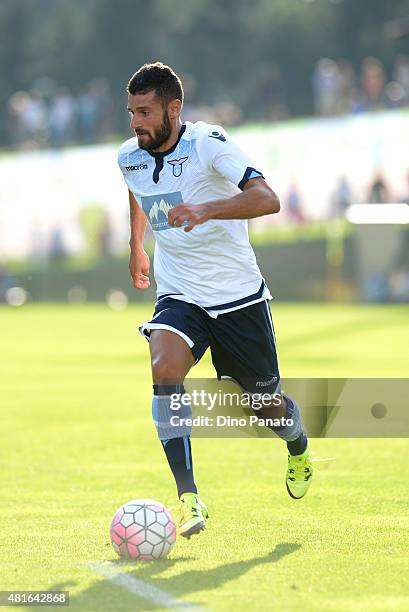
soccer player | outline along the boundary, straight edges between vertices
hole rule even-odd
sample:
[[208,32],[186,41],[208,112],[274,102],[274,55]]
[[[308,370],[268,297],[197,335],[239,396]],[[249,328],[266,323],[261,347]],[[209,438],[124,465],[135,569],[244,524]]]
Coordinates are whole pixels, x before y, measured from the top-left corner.
[[288,419],[285,426],[273,429],[288,445],[287,492],[297,500],[305,495],[311,483],[312,470],[306,436],[296,401],[280,393],[280,380],[274,331],[268,302],[271,296],[258,267],[248,236],[248,219],[279,212],[280,202],[257,168],[221,127],[203,122],[181,122],[183,91],[181,80],[170,67],[158,62],[142,66],[131,78],[127,87],[131,127],[135,135],[120,146],[118,161],[129,190],[131,232],[129,265],[134,287],[142,290],[149,287],[149,259],[143,247],[145,229],[149,221],[155,238],[154,272],[157,289],[157,300],[152,318],[138,329],[149,340],[153,383],[152,413],[159,437],[175,479],[181,504],[180,535],[188,537],[204,528],[208,512],[198,493],[194,477],[190,436],[192,428],[183,425],[185,417],[191,416],[191,407],[181,404],[179,426],[172,425],[171,397],[183,391],[183,382],[188,372],[210,346],[213,364],[218,377],[231,377],[250,395],[262,390],[279,399],[257,411],[262,418]]

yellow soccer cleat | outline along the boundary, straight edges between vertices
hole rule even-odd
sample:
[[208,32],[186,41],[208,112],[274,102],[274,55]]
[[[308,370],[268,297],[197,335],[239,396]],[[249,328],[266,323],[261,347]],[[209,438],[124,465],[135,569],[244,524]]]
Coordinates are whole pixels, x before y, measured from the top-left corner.
[[300,455],[291,456],[289,453],[288,458],[288,465],[286,477],[286,485],[289,495],[294,499],[299,499],[305,496],[311,484],[312,476],[313,471],[308,448]]
[[193,535],[205,529],[205,521],[208,517],[208,512],[206,506],[199,498],[197,494],[188,492],[182,494],[180,498],[181,505],[180,508],[180,513],[179,534],[184,537],[189,538]]

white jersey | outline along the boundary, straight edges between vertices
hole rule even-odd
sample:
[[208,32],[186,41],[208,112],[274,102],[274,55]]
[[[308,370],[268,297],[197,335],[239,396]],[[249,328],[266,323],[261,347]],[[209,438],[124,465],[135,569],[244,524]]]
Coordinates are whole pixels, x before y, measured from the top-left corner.
[[219,199],[226,199],[238,194],[248,180],[263,175],[253,165],[247,156],[227,135],[221,127],[201,122],[194,123],[186,122],[181,129],[177,143],[170,149],[162,153],[153,153],[139,148],[137,136],[123,143],[119,150],[118,161],[128,187],[145,213],[153,231],[155,242],[154,270],[158,299],[165,295],[197,304],[214,316],[221,312],[227,312],[270,297],[257,264],[254,252],[249,242],[247,220],[210,220],[193,228],[190,232],[185,232],[183,227],[177,228],[170,226],[167,221],[169,210],[181,203],[200,204]]

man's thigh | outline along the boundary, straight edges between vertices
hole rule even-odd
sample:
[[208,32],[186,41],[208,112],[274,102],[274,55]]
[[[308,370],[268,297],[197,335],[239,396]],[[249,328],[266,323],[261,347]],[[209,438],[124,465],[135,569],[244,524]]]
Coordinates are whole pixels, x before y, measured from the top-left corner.
[[165,357],[171,361],[176,361],[179,355],[187,355],[187,362],[193,355],[193,363],[199,361],[208,347],[210,341],[207,323],[207,315],[198,306],[170,298],[165,298],[157,302],[152,318],[140,327],[140,331],[151,344],[151,354],[153,359],[160,356]]
[[264,301],[220,316],[212,324],[210,345],[213,363],[219,377],[230,377],[238,381],[242,388],[252,393],[274,393],[278,390],[280,377],[274,330],[268,302]]

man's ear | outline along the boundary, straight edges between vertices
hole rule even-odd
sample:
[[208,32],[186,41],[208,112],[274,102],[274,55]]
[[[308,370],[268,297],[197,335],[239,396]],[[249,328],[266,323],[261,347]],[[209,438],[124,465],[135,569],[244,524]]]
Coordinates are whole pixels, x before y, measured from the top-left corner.
[[175,99],[170,102],[168,106],[168,110],[169,118],[173,119],[179,116],[181,112],[182,104],[181,100]]

